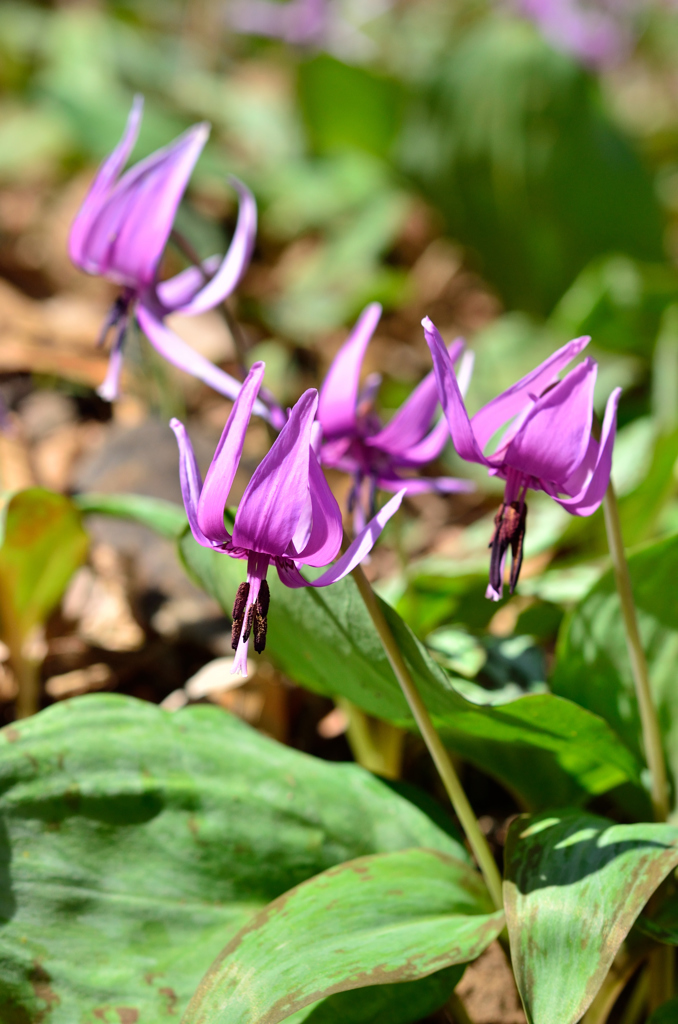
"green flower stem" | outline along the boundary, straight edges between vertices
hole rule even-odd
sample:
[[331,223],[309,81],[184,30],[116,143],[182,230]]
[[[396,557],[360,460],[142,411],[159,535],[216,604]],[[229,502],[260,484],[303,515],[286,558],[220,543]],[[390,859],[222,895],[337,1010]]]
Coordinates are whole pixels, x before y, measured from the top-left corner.
[[484,878],[495,906],[500,910],[503,906],[501,877],[488,844],[478,825],[475,815],[463,789],[446,750],[435,728],[423,701],[417,689],[375,595],[360,565],[352,573],[368,612],[374,624],[386,654],[437,769]]
[[656,821],[666,821],[669,811],[667,777],[659,724],[651,693],[647,664],[639,633],[628,566],[625,555],[617,502],[613,486],[610,482],[603,504],[608,541],[624,622],[627,645],[640,715],[645,753],[651,777],[651,798]]

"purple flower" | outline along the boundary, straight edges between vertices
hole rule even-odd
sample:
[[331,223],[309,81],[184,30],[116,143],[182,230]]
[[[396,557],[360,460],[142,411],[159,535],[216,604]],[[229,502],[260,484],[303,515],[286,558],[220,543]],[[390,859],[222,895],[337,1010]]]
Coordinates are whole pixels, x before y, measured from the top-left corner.
[[520,6],[524,14],[536,24],[544,38],[555,48],[571,53],[585,64],[598,68],[616,64],[629,54],[633,42],[631,24],[634,8],[628,0],[600,0],[587,4],[579,0],[520,0]]
[[182,493],[191,530],[197,543],[247,561],[247,581],[239,587],[233,610],[232,644],[236,654],[234,670],[247,674],[247,650],[251,632],[256,652],[264,651],[270,592],[265,578],[270,564],[274,565],[282,582],[291,589],[304,586],[325,587],[343,578],[368,554],[385,524],[401,504],[404,490],[391,498],[333,566],[312,582],[305,579],[299,569],[304,565],[321,567],[332,561],[339,552],[343,535],[340,509],[324,477],[311,443],[318,398],[315,388],[306,391],[291,410],[287,422],[251,478],[236,512],[232,532],[226,528],[224,514],[229,492],[238,467],[246,430],[264,374],[264,363],[258,362],[252,367],[235,402],[203,485],[189,438],[183,425],[176,418],[170,423],[179,443]]
[[[321,463],[352,475],[354,481],[349,500],[349,511],[355,511],[357,529],[364,525],[366,509],[373,514],[376,488],[395,492],[402,489],[411,494],[433,491],[444,493],[474,490],[472,482],[446,477],[402,477],[401,471],[416,470],[439,455],[450,437],[444,417],[431,430],[431,422],[439,401],[433,371],[429,373],[384,427],[372,408],[381,380],[378,374],[370,375],[361,390],[359,386],[360,371],[366,349],[381,316],[381,306],[374,302],[364,310],[349,337],[332,362],[320,392],[317,417],[322,428]],[[456,360],[463,349],[463,342],[457,341],[450,346],[448,359]],[[470,375],[470,361],[464,363],[463,376]]]
[[[588,357],[559,381],[559,372],[586,347],[590,339],[586,336],[569,342],[526,376],[481,409],[470,421],[442,338],[428,316],[421,322],[432,354],[440,397],[456,451],[464,459],[486,466],[490,474],[506,480],[505,496],[495,519],[495,529],[491,544],[490,584],[486,595],[493,600],[501,599],[505,561],[510,547],[512,555],[509,592],[514,592],[521,566],[527,507],[524,500],[527,489],[543,490],[573,515],[588,516],[600,506],[609,482],[620,388],[615,389],[608,399],[599,442],[593,435],[593,394],[598,365]],[[495,451],[487,457],[483,452],[491,438],[509,423]]]
[[236,31],[280,39],[292,45],[319,45],[326,36],[329,17],[329,10],[327,0],[288,0],[284,3],[274,2],[270,0],[241,0],[233,4],[230,18],[232,26]]
[[[138,136],[144,99],[136,97],[121,141],[102,165],[73,224],[68,244],[72,262],[88,273],[107,278],[123,288],[102,330],[102,343],[111,328],[116,328],[108,372],[99,394],[110,401],[117,397],[124,339],[132,308],[139,324],[153,346],[168,361],[232,399],[236,397],[242,385],[190,347],[164,324],[164,318],[172,311],[194,316],[217,305],[233,292],[249,262],[256,233],[257,218],[256,203],[249,189],[235,178],[230,179],[240,198],[240,208],[235,233],[225,258],[215,256],[164,281],[158,282],[159,266],[172,229],[176,212],[194,167],[210,132],[207,123],[195,125],[174,141],[120,175]],[[270,413],[261,401],[257,401],[254,412],[270,419]]]

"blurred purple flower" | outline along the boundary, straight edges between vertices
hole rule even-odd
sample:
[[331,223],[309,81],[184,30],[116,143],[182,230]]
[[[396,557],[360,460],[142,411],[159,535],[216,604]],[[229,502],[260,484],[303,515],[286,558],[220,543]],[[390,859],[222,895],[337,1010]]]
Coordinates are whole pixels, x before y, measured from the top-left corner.
[[274,565],[282,582],[289,587],[325,587],[343,578],[368,554],[385,525],[400,505],[405,491],[398,492],[377,514],[334,565],[313,582],[305,579],[299,570],[304,564],[319,568],[331,562],[339,552],[342,539],[342,516],[320,467],[311,442],[318,397],[314,388],[306,391],[291,410],[287,422],[251,478],[236,512],[232,532],[227,531],[224,515],[230,489],[240,461],[245,434],[264,372],[264,363],[258,362],[252,367],[235,402],[203,485],[189,438],[183,425],[175,418],[171,423],[179,445],[182,494],[192,533],[198,543],[240,559],[247,559],[247,581],[239,586],[233,610],[232,642],[236,655],[233,671],[247,673],[247,654],[250,632],[257,652],[265,650],[269,591],[266,576],[270,564]]
[[[590,339],[586,336],[567,343],[541,365],[478,411],[470,421],[443,340],[428,316],[421,322],[431,351],[441,400],[455,448],[462,458],[486,466],[490,474],[506,480],[504,499],[495,518],[495,529],[491,544],[490,584],[486,595],[493,600],[501,599],[505,564],[509,548],[512,554],[510,593],[514,591],[521,567],[527,508],[525,502],[526,489],[543,490],[571,514],[588,516],[598,509],[608,487],[616,428],[616,412],[621,389],[615,389],[608,399],[599,442],[593,436],[593,393],[598,365],[589,357],[559,381],[558,373],[585,348]],[[494,453],[486,457],[482,452],[492,437],[512,420]]]
[[275,0],[231,0],[227,9],[227,17],[230,27],[237,32],[279,39],[290,45],[325,50],[341,60],[362,61],[372,57],[376,51],[375,43],[362,30],[362,26],[383,14],[392,4],[392,0],[363,0],[359,3],[343,3],[339,0],[286,0],[282,3]]
[[[233,292],[249,263],[256,233],[257,215],[255,200],[248,188],[234,177],[229,180],[239,195],[240,207],[234,235],[226,257],[212,256],[199,267],[193,265],[171,279],[159,282],[157,278],[161,259],[171,233],[176,212],[198,158],[209,135],[209,124],[197,124],[171,143],[120,175],[136,140],[142,115],[143,99],[136,96],[122,139],[100,168],[70,231],[69,250],[72,261],[87,273],[107,278],[123,288],[102,329],[102,344],[110,329],[116,329],[107,375],[98,393],[110,402],[117,397],[125,336],[132,310],[151,344],[166,360],[234,400],[242,385],[193,349],[165,325],[164,318],[173,311],[192,316],[213,308]],[[253,410],[268,419],[271,414],[260,400]]]
[[281,39],[291,45],[319,45],[323,40],[327,30],[329,11],[327,0],[288,0],[282,3],[271,0],[241,0],[232,5],[230,16],[231,25],[238,32]]
[[586,64],[597,69],[615,64],[627,56],[633,45],[632,17],[637,11],[637,0],[633,5],[627,0],[593,0],[587,3],[583,0],[518,0],[522,12],[535,23],[544,37],[553,47],[570,53]]
[[[317,419],[322,429],[322,439],[318,456],[323,464],[352,475],[354,483],[349,498],[349,512],[354,512],[356,529],[361,529],[367,516],[373,514],[377,488],[392,491],[404,490],[411,494],[428,492],[447,493],[474,490],[473,482],[447,477],[402,477],[400,471],[416,470],[438,457],[450,437],[444,417],[431,429],[431,423],[439,401],[433,370],[429,373],[384,427],[372,407],[382,378],[377,374],[370,375],[360,390],[359,385],[360,371],[366,349],[381,316],[381,306],[374,302],[364,310],[350,335],[333,360],[320,391]],[[456,341],[449,348],[449,360],[456,361],[463,349],[463,341]],[[470,376],[471,363],[468,359],[462,366],[462,377]]]

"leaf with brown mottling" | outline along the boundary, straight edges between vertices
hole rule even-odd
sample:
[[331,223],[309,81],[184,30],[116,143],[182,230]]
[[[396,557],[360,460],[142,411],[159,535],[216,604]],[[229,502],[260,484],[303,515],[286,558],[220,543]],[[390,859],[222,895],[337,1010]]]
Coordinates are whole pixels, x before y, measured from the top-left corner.
[[494,911],[482,877],[467,864],[434,850],[415,849],[360,858],[331,869],[302,884],[270,904],[236,935],[213,964],[187,1009],[183,1024],[275,1024],[325,996],[371,986],[407,982],[476,958],[500,932],[504,923],[504,913]]
[[504,898],[515,976],[530,1024],[574,1024],[581,1018],[599,990],[617,952],[641,910],[667,875],[678,865],[678,828],[668,824],[647,823],[622,825],[590,814],[554,812],[531,818],[522,815],[510,827],[505,852]]
[[[14,1024],[177,1024],[189,999],[214,957],[253,914],[298,883],[350,858],[420,846],[469,862],[463,847],[411,803],[357,765],[328,763],[287,748],[261,735],[219,708],[199,704],[173,714],[149,703],[108,693],[67,700],[0,732],[0,1022]],[[372,992],[371,1004],[380,1001],[388,1024],[409,1024],[444,1004],[457,979],[443,972],[415,983],[409,993]],[[342,1007],[341,1024],[372,1024],[379,1016],[365,1017],[360,1006]],[[333,1020],[330,1000],[307,1012],[316,1024]]]

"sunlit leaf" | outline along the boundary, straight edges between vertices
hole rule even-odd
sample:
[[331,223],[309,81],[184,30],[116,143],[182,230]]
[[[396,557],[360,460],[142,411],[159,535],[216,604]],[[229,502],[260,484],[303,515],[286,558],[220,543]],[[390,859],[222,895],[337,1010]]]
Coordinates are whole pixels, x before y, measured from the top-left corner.
[[[639,787],[640,764],[602,720],[570,702],[547,694],[522,697],[500,707],[477,706],[456,691],[454,678],[438,665],[392,608],[380,602],[415,681],[449,747],[495,777],[534,808],[556,801],[573,803],[629,782],[642,800],[644,793]],[[409,710],[352,578],[321,590],[284,588],[272,571],[270,575],[271,596],[266,653],[292,680],[323,694],[344,696],[372,715],[412,728]],[[243,570],[238,561],[198,545],[187,532],[180,541],[183,559],[194,579],[230,613]]]
[[[557,693],[604,717],[629,748],[641,756],[641,728],[620,606],[612,570],[609,570],[564,621],[558,643],[556,668],[552,680],[552,688]],[[641,638],[647,656],[651,685],[663,733],[669,767],[675,779],[678,774],[678,691],[675,684],[675,663],[678,650],[678,606],[675,599],[675,580],[678,569],[678,535],[648,546],[629,556],[629,567]]]
[[495,913],[481,877],[467,865],[428,850],[413,850],[362,858],[340,865],[287,893],[266,908],[227,945],[204,978],[186,1013],[185,1024],[275,1024],[324,995],[381,983],[409,981],[445,967],[476,958],[504,926],[504,912]]
[[678,828],[667,824],[640,824],[618,825],[603,818],[585,814],[570,814],[554,811],[532,819],[522,816],[511,825],[505,850],[505,902],[514,973],[530,1024],[577,1024],[595,996],[621,944],[647,900],[678,862]]
[[[215,956],[253,913],[298,883],[345,860],[378,852],[426,846],[430,857],[453,858],[472,874],[464,848],[415,807],[358,766],[330,764],[281,746],[216,708],[200,705],[172,714],[148,703],[113,695],[94,695],[60,703],[0,734],[0,1020],[33,1021],[49,1010],[49,1024],[106,1024],[133,1021],[154,1024],[176,1020]],[[409,995],[411,1015],[403,1016],[406,1024],[444,1002],[455,981],[454,976],[420,983]]]

